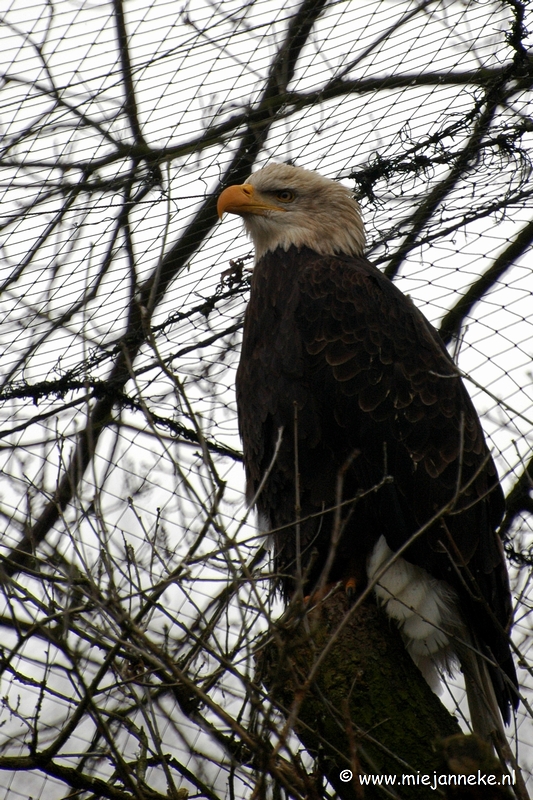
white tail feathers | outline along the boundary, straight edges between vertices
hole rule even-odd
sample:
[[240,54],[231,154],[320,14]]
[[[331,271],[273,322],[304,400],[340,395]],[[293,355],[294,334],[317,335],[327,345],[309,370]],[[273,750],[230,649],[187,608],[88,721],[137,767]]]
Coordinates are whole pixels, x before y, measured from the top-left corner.
[[[506,741],[502,721],[487,664],[460,615],[454,590],[446,583],[432,577],[426,570],[398,557],[377,581],[374,591],[389,616],[397,622],[410,655],[433,690],[440,692],[440,672],[445,671],[451,672],[455,661],[459,661],[464,675],[471,721],[474,732],[483,738],[493,742],[496,735],[498,741]],[[381,535],[368,561],[367,572],[369,581],[373,581],[383,567],[395,555]]]

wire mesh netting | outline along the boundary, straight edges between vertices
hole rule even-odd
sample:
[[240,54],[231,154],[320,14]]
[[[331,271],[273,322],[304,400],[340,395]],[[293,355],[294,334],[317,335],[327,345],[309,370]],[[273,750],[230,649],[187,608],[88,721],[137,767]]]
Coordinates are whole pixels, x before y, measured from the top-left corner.
[[[63,3],[13,1],[1,17],[0,35],[4,55],[0,105],[2,182],[1,375],[2,652],[0,754],[2,797],[186,797],[188,793],[210,798],[255,796],[258,766],[251,754],[258,745],[277,748],[280,760],[269,762],[270,785],[294,795],[290,775],[312,768],[299,740],[284,731],[279,710],[254,678],[256,643],[282,609],[269,587],[271,564],[246,503],[233,387],[251,266],[251,246],[233,217],[218,226],[215,207],[218,191],[272,160],[289,161],[342,181],[354,191],[364,211],[369,258],[389,275],[440,331],[465,376],[509,500],[503,527],[516,607],[513,633],[527,700],[527,664],[531,665],[532,283],[531,89],[533,74],[523,3],[426,0],[349,1],[197,0],[180,6],[163,0]],[[533,763],[527,705],[522,705],[509,735],[525,770]],[[459,683],[449,680],[442,699],[468,724]]]

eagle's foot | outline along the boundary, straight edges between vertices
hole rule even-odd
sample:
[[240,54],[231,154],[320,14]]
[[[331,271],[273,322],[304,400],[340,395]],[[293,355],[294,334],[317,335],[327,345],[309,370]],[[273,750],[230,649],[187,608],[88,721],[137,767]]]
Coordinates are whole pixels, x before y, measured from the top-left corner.
[[308,608],[316,606],[322,603],[325,599],[338,590],[341,584],[337,582],[338,583],[328,583],[315,589],[303,598],[304,605]]
[[357,579],[353,576],[334,583],[328,583],[315,589],[310,594],[303,596],[303,602],[306,607],[314,606],[318,605],[331,595],[343,588],[350,605],[355,601],[357,594]]
[[344,580],[343,583],[345,592],[350,606],[355,602],[356,595],[357,582],[355,577],[351,577]]

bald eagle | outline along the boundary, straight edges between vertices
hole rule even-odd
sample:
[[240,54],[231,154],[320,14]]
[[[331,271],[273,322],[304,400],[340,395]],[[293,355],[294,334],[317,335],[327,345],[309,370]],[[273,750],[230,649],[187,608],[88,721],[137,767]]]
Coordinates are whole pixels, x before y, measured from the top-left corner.
[[462,664],[474,730],[485,737],[502,730],[499,709],[506,724],[517,704],[516,675],[507,638],[511,619],[511,598],[502,544],[497,531],[504,509],[503,493],[475,410],[454,364],[435,330],[407,296],[364,257],[364,232],[359,206],[346,187],[309,170],[274,162],[252,174],[246,184],[227,187],[218,198],[218,211],[240,215],[254,244],[256,256],[236,383],[239,424],[243,445],[248,500],[256,502],[261,528],[272,533],[276,574],[287,597],[298,588],[308,595],[318,586],[340,582],[356,594],[374,580],[376,597],[399,626],[408,651],[431,685],[438,684],[438,671]]

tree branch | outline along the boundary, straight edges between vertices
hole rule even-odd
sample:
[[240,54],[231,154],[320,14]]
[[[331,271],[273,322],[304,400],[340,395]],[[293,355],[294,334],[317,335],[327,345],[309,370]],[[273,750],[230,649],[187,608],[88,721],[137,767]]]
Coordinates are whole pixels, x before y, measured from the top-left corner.
[[447,313],[442,320],[439,332],[444,342],[448,345],[453,338],[458,336],[465,319],[469,315],[476,304],[483,299],[502,278],[506,271],[520,258],[533,242],[533,218],[523,228],[503,252],[498,256],[490,267],[478,280],[474,282],[456,304]]
[[[438,758],[430,745],[434,740],[460,732],[457,722],[442,705],[423,678],[407,652],[399,632],[370,598],[355,611],[332,647],[330,641],[340,621],[349,611],[347,598],[342,591],[327,598],[299,622],[289,616],[280,634],[283,644],[281,653],[276,643],[267,644],[257,657],[259,675],[265,683],[272,699],[290,711],[295,703],[301,704],[294,729],[308,751],[318,759],[322,770],[342,800],[352,800],[360,796],[359,774],[433,773],[438,767]],[[331,648],[312,685],[307,685],[306,676],[313,671],[313,664],[326,645]],[[340,781],[339,774],[348,768],[354,773],[353,781]],[[369,798],[378,797],[377,792],[368,786],[364,796]],[[416,797],[435,798],[434,792],[428,789]]]

